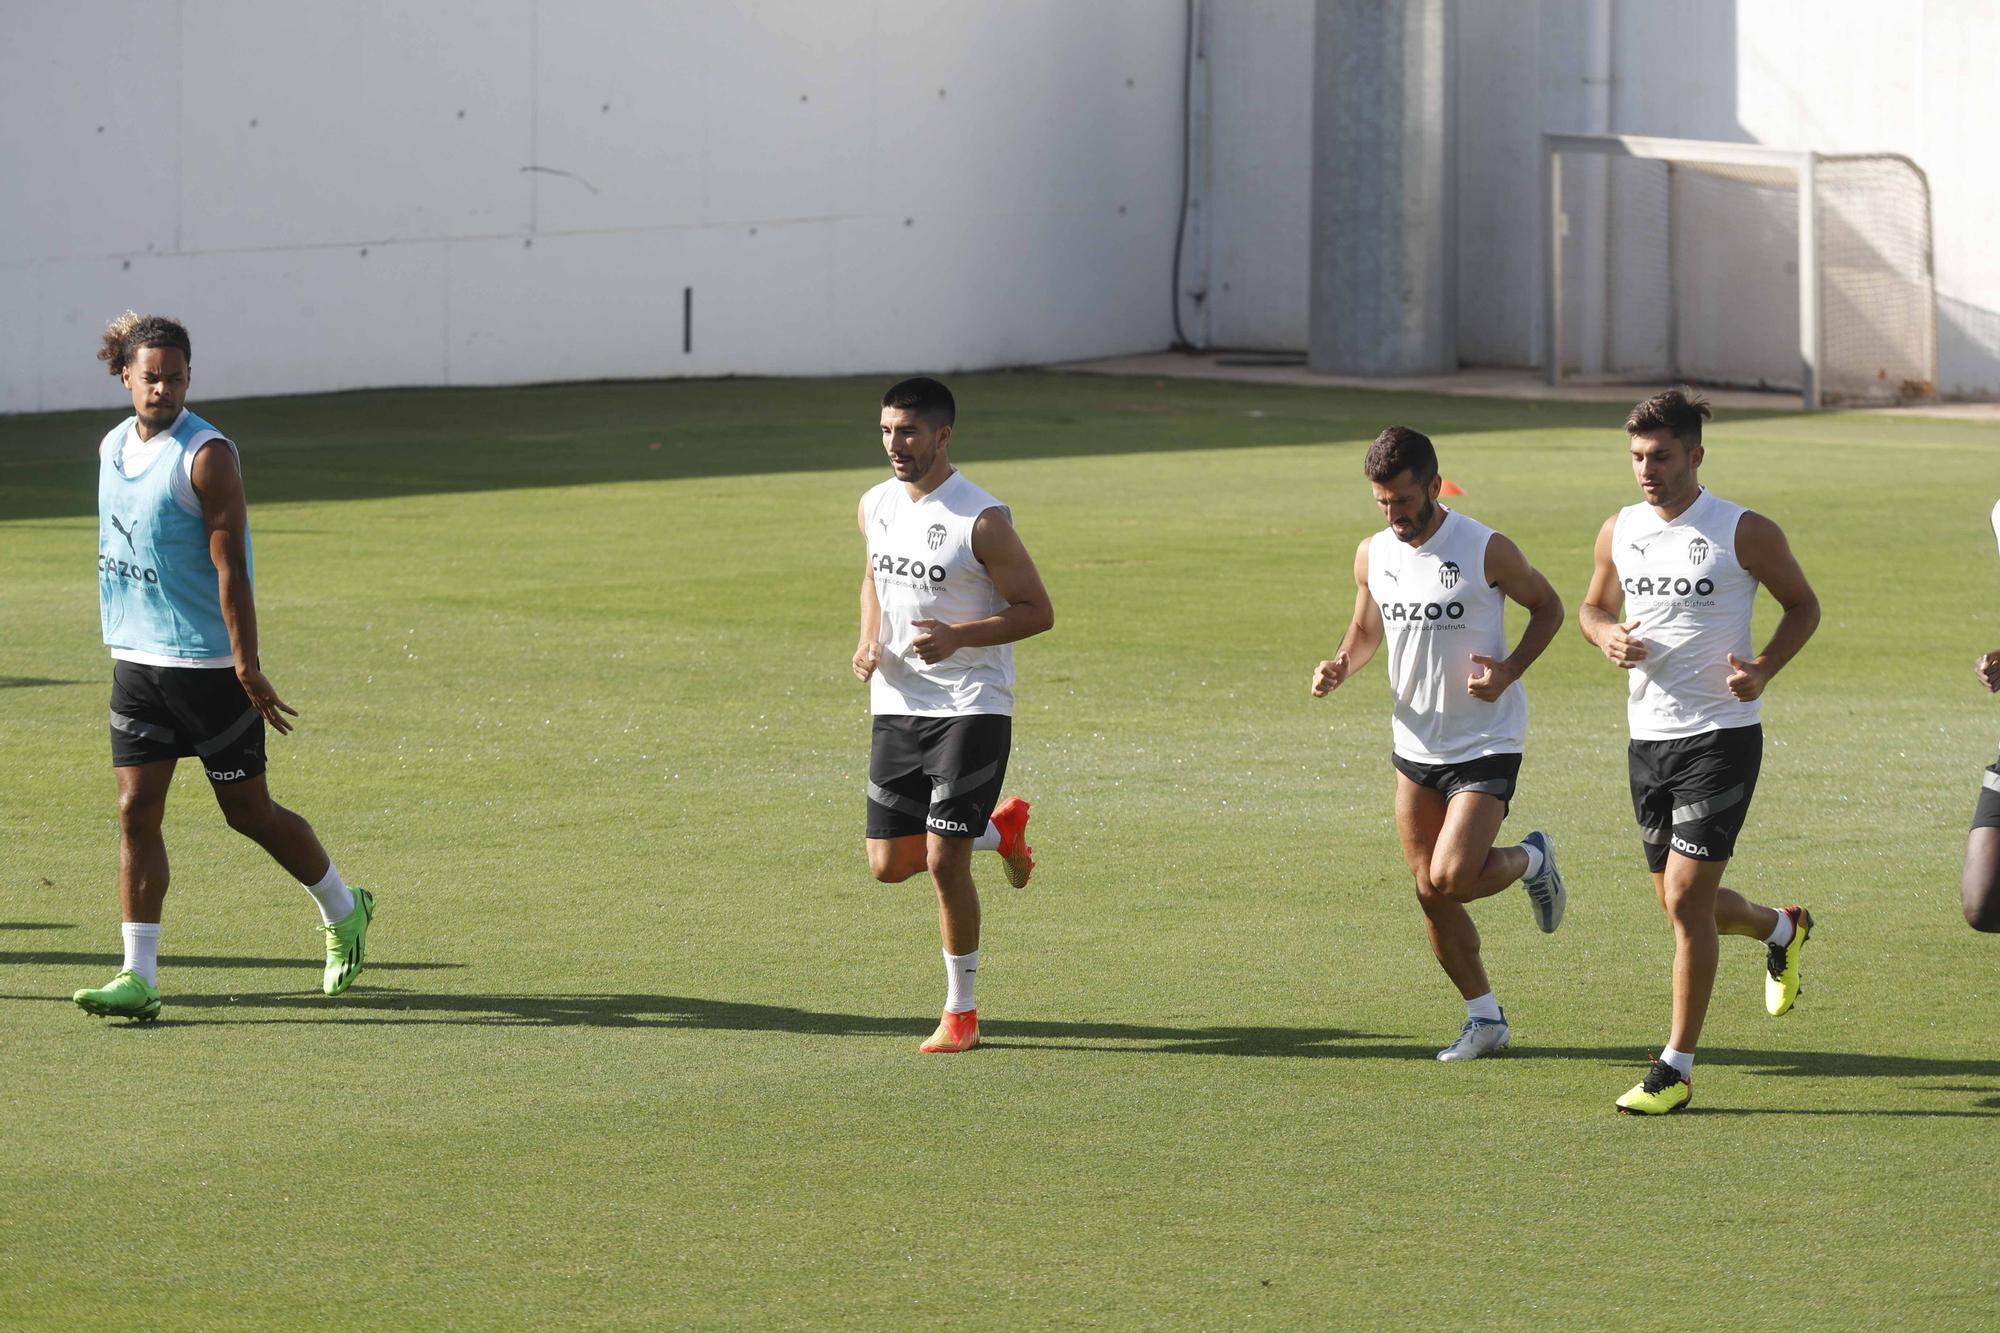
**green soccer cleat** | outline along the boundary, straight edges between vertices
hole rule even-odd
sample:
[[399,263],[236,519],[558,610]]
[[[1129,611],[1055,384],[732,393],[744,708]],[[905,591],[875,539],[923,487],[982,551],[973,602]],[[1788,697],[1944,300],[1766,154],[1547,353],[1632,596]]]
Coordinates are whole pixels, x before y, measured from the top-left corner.
[[1673,1066],[1662,1060],[1655,1058],[1643,1080],[1615,1101],[1618,1112],[1645,1115],[1661,1115],[1683,1110],[1691,1100],[1691,1081]]
[[100,1017],[123,1017],[139,1022],[149,1022],[157,1018],[161,1007],[160,992],[135,971],[123,970],[103,988],[77,990],[73,996],[73,1002],[87,1013]]
[[349,987],[362,968],[365,939],[374,911],[374,900],[368,890],[356,887],[354,891],[355,906],[348,916],[340,922],[318,926],[326,935],[326,962],[323,977],[323,992],[330,996],[339,995]]
[[1780,910],[1793,920],[1795,929],[1791,939],[1786,946],[1768,945],[1767,974],[1765,986],[1767,1010],[1773,1016],[1782,1016],[1792,1008],[1802,988],[1800,956],[1812,930],[1813,920],[1810,913],[1802,906],[1790,906]]

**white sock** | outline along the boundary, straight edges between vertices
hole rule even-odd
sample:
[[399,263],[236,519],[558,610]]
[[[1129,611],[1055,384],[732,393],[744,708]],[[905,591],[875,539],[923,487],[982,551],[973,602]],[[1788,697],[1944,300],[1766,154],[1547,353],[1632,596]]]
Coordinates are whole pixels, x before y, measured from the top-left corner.
[[1789,945],[1795,933],[1795,923],[1788,912],[1779,910],[1777,922],[1772,931],[1766,938],[1765,942],[1772,945],[1785,946]]
[[1523,881],[1533,878],[1543,870],[1545,858],[1539,846],[1522,842],[1519,846],[1527,858],[1527,866],[1522,876]]
[[1694,1056],[1693,1052],[1683,1052],[1669,1046],[1661,1050],[1658,1058],[1672,1066],[1685,1078],[1691,1078]]
[[345,883],[331,861],[324,876],[318,883],[301,885],[315,901],[326,924],[334,924],[347,918],[354,911],[355,901],[353,893]]
[[963,1013],[976,1009],[975,986],[980,954],[977,948],[967,954],[954,956],[947,952],[943,954],[947,970],[948,992],[945,1009],[953,1013]]
[[989,820],[984,832],[973,840],[973,851],[997,851],[1000,845],[1001,835],[996,825]]
[[1502,1014],[1494,993],[1490,991],[1483,995],[1466,1000],[1465,1004],[1468,1018],[1477,1018],[1496,1022],[1502,1020]]
[[161,927],[159,923],[124,922],[122,926],[124,957],[123,969],[135,972],[152,985],[157,986],[157,958]]

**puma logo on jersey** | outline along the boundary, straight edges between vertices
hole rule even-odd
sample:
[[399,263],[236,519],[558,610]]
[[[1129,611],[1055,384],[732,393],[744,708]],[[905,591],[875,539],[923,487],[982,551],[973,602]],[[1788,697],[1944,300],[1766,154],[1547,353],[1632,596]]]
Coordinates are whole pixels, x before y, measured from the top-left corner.
[[1385,570],[1381,571],[1383,577],[1388,580],[1394,582],[1399,582],[1399,572],[1394,570]]
[[1648,546],[1657,541],[1659,534],[1655,534],[1643,540],[1633,540],[1627,544],[1642,557],[1646,555]]
[[111,525],[127,540],[129,553],[136,554],[136,548],[134,542],[134,529],[127,529],[116,515],[110,517]]

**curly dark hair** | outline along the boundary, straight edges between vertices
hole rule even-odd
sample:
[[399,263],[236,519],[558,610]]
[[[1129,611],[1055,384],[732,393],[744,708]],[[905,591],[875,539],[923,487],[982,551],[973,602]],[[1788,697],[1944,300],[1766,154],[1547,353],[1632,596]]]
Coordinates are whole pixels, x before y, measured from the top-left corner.
[[192,356],[190,337],[185,327],[173,318],[157,315],[141,315],[128,310],[108,324],[97,357],[108,364],[109,373],[115,377],[121,375],[130,363],[135,353],[144,348],[178,348],[191,363]]
[[1627,435],[1649,434],[1664,430],[1680,443],[1691,448],[1702,444],[1702,422],[1711,416],[1710,405],[1704,397],[1690,389],[1677,387],[1652,396],[1634,406],[1626,422]]
[[1385,484],[1407,469],[1419,483],[1427,482],[1438,474],[1438,461],[1432,441],[1422,433],[1404,426],[1391,426],[1382,431],[1369,448],[1364,461],[1364,471],[1370,481]]

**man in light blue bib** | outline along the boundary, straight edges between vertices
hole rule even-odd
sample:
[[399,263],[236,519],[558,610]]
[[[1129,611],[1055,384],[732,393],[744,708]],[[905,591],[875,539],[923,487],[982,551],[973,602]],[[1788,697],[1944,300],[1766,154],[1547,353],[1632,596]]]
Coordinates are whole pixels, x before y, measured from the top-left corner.
[[76,992],[74,1002],[89,1014],[151,1021],[160,1013],[157,967],[160,921],[170,873],[161,828],[166,798],[178,759],[198,758],[230,826],[255,841],[302,884],[320,907],[326,954],[323,990],[333,996],[347,989],[360,969],[374,900],[367,890],[347,887],[307,821],[271,800],[265,776],[264,726],[285,735],[296,712],[282,701],[260,669],[247,513],[237,448],[212,425],[184,409],[192,351],[187,329],[169,318],[128,313],[109,325],[99,355],[130,392],[135,414],[110,432],[100,446],[98,571],[103,635],[114,662],[110,718],[112,758],[119,794],[124,965],[110,984]]

